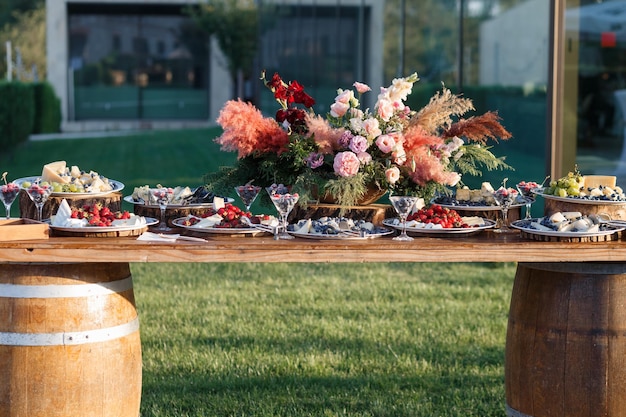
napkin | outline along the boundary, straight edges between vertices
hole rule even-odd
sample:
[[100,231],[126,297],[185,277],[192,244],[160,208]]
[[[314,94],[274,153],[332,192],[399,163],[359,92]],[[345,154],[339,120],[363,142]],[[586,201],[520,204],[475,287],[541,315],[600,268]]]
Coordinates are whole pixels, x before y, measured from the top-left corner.
[[204,218],[194,225],[194,227],[201,228],[209,228],[221,223],[223,219],[223,217],[222,216],[218,214],[214,214],[214,215]]
[[57,227],[83,227],[87,226],[88,222],[86,219],[76,219],[71,217],[72,210],[66,200],[67,199],[63,199],[60,204],[58,209],[56,215],[51,217],[51,225]]
[[172,242],[178,240],[198,241],[202,242],[206,242],[206,239],[199,238],[187,236],[183,236],[178,234],[159,234],[151,232],[145,232],[139,236],[136,240],[143,241],[166,242]]

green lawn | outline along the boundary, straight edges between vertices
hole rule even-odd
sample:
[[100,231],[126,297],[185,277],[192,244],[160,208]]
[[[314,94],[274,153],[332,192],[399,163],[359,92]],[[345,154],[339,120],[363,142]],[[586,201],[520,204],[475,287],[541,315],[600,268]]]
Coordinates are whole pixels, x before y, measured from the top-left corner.
[[[451,264],[444,258],[442,263],[375,264],[254,264],[132,264],[136,297],[140,314],[144,367],[141,417],[234,416],[359,416],[504,417],[504,347],[509,300],[515,269],[515,264]],[[0,153],[0,172],[9,171],[9,179],[39,174],[44,163],[62,159],[84,169],[92,169],[126,184],[128,195],[135,186],[160,182],[171,185],[200,185],[203,174],[233,161],[233,155],[220,153],[212,138],[219,132],[213,128],[181,131],[150,132],[122,137],[28,142],[12,152]]]

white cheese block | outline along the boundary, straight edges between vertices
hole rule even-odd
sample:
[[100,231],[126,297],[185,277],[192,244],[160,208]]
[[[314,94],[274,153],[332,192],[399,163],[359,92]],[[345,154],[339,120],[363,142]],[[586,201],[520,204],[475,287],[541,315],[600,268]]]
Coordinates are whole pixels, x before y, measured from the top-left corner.
[[306,234],[310,232],[311,227],[312,223],[311,219],[306,219],[308,220],[304,221],[302,225],[296,230],[295,229],[295,233],[302,234]]
[[214,215],[204,218],[199,222],[194,225],[194,227],[205,228],[209,228],[221,223],[223,221],[223,217],[218,214],[214,214]]
[[615,188],[616,184],[616,176],[592,175],[587,175],[583,177],[583,186],[586,188],[599,188],[600,186],[605,187]]
[[459,201],[466,201],[470,200],[470,192],[469,188],[460,188],[456,190],[456,200]]
[[42,175],[42,181],[46,181],[50,183],[54,182],[61,183],[61,184],[70,182],[70,176],[61,176],[60,174],[64,173],[66,168],[66,161],[56,161],[43,166]]
[[465,216],[467,217],[462,217],[463,222],[468,225],[471,226],[484,226],[485,224],[484,220],[482,217],[476,216]]
[[225,207],[225,205],[224,198],[216,196],[214,196],[213,201],[213,206],[214,210],[218,210],[221,208]]
[[141,216],[130,215],[132,216],[128,219],[121,219],[112,221],[111,224],[112,227],[125,226],[138,226],[145,225],[146,223],[145,217]]

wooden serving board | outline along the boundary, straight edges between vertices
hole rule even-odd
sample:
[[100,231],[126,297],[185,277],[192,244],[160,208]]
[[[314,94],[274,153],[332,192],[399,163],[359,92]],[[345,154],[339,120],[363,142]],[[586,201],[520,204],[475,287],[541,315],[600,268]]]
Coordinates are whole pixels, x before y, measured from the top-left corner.
[[29,219],[17,219],[13,218],[8,220],[0,220],[0,241],[34,240],[43,239],[48,239],[49,235],[49,225]]
[[585,236],[577,237],[575,236],[569,237],[542,235],[531,233],[521,230],[520,235],[525,238],[538,241],[553,242],[607,242],[612,241],[619,240],[622,232],[618,232],[611,234],[605,235],[589,236]]

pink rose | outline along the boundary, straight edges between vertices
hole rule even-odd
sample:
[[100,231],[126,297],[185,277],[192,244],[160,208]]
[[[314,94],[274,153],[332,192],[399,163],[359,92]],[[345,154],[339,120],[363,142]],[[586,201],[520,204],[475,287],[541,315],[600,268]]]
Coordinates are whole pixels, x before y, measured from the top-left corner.
[[356,89],[358,93],[362,94],[366,92],[371,91],[371,88],[367,85],[363,83],[357,82],[356,81],[353,85]]
[[396,109],[392,101],[385,99],[380,99],[377,104],[377,112],[380,117],[385,121],[389,121],[393,115]]
[[363,127],[368,137],[372,139],[382,134],[382,132],[379,126],[380,126],[378,119],[372,117],[367,119],[363,122]]
[[335,102],[341,102],[339,103],[349,104],[352,99],[354,98],[354,93],[350,90],[345,90],[338,94],[335,99]]
[[368,143],[366,138],[362,136],[358,135],[353,137],[350,141],[349,148],[352,151],[356,154],[358,154],[366,151],[368,147]]
[[356,154],[350,151],[346,151],[337,153],[334,159],[333,168],[335,173],[340,176],[345,177],[355,176],[358,172],[360,167],[360,162]]
[[340,117],[344,116],[350,107],[351,106],[347,103],[339,102],[337,101],[330,106],[330,114],[334,117]]
[[387,153],[391,152],[396,144],[396,142],[392,136],[388,135],[380,135],[376,140],[375,142],[381,152],[386,153]]
[[397,164],[402,165],[406,162],[407,158],[406,152],[405,152],[404,148],[400,145],[396,146],[392,153],[392,158],[393,162]]
[[372,161],[372,156],[367,152],[361,152],[357,154],[357,156],[362,165],[366,165]]
[[400,176],[400,172],[399,168],[394,166],[395,167],[388,168],[385,172],[385,176],[388,182],[392,185],[396,183],[399,180]]

